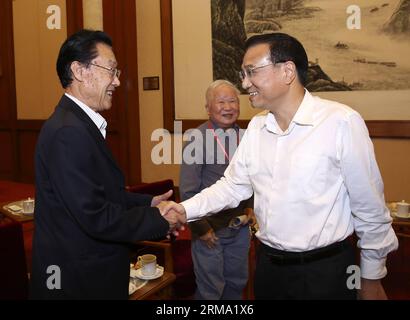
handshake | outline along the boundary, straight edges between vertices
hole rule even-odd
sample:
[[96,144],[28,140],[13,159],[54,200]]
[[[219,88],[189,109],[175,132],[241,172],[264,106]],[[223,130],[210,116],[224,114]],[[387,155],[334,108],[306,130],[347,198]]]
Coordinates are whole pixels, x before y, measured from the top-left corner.
[[178,230],[185,230],[183,225],[187,222],[186,213],[184,207],[180,204],[176,203],[172,201],[163,201],[156,206],[160,211],[161,215],[167,220],[170,226],[169,232],[175,234],[173,235],[178,236]]
[[184,225],[187,221],[185,209],[182,205],[172,201],[166,201],[172,194],[172,190],[169,191],[161,195],[153,197],[151,204],[152,208],[154,206],[158,208],[161,214],[168,222],[170,227],[169,232],[176,236],[179,236],[178,230],[184,230]]

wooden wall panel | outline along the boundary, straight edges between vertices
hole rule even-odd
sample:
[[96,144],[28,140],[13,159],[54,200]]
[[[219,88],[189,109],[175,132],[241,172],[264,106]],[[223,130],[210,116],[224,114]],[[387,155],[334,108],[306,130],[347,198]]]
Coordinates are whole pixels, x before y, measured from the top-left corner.
[[141,170],[139,113],[138,83],[137,47],[136,24],[136,9],[135,0],[103,0],[103,17],[104,31],[110,35],[113,41],[113,48],[122,73],[120,78],[121,86],[116,89],[112,109],[102,115],[107,118],[109,134],[119,135],[111,140],[117,139],[116,145],[111,147],[120,149],[116,151],[113,151],[127,179],[127,184],[135,184],[141,182]]
[[13,56],[14,56],[13,49],[13,31],[12,8],[12,0],[2,0],[0,3],[0,75],[0,122],[2,127],[11,126],[16,113],[15,107],[16,103],[15,96],[14,61]]
[[0,153],[1,151],[0,162],[0,176],[5,177],[12,178],[13,174],[13,154],[14,150],[12,140],[12,136],[11,131],[0,131],[0,144],[1,148]]
[[19,177],[19,181],[26,182],[34,182],[35,178],[34,163],[34,158],[35,148],[39,132],[36,130],[22,130],[17,133],[17,138],[18,140],[17,145],[18,155]]
[[[136,36],[136,17],[135,0],[103,0],[104,30],[112,36],[119,65],[123,72],[120,80],[123,85],[116,91],[112,110],[103,115],[108,119],[108,143],[115,157],[118,161],[129,183],[135,184],[141,181],[139,125],[138,88],[138,78]],[[14,72],[12,0],[0,0],[0,97],[0,129],[3,134],[0,147],[9,149],[12,142],[12,158],[4,159],[4,165],[0,171],[0,179],[8,179],[25,182],[34,182],[34,155],[35,145],[39,132],[44,121],[36,120],[17,120]],[[66,0],[67,16],[67,33],[71,34],[83,27],[83,15],[82,0]]]
[[[17,120],[14,57],[13,28],[13,21],[12,0],[0,0],[0,7],[0,101],[0,148],[2,155],[0,158],[0,179],[34,183],[34,154],[35,146],[39,132],[44,122],[41,120]],[[82,0],[66,0],[67,8],[67,29],[70,34],[82,28],[83,23]]]
[[161,28],[162,68],[162,77],[163,99],[163,114],[164,128],[173,133],[173,125],[175,118],[175,108],[174,85],[174,68],[173,45],[173,40],[172,9],[172,1],[168,0],[160,0]]
[[0,151],[2,154],[0,158],[0,179],[11,179],[15,177],[17,171],[16,164],[16,154],[14,146],[15,138],[16,114],[15,78],[14,75],[14,65],[13,30],[12,7],[12,0],[0,1],[0,88]]
[[83,28],[83,11],[82,0],[66,0],[66,4],[67,24],[67,34],[68,36]]

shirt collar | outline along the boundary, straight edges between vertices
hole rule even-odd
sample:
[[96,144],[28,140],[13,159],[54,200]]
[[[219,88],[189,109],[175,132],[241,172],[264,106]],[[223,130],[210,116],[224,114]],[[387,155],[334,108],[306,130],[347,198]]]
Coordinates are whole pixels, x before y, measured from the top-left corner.
[[[213,129],[221,129],[215,122],[210,119],[209,120],[209,121],[212,125]],[[236,122],[231,126],[233,127],[228,128],[228,129],[232,128],[236,130],[237,132],[240,128],[239,126]]]
[[93,110],[81,101],[73,96],[67,93],[65,93],[65,95],[77,104],[90,118],[100,131],[104,138],[106,137],[106,132],[107,122],[103,116]]
[[313,116],[314,111],[313,109],[314,105],[314,101],[313,97],[308,90],[305,89],[305,94],[301,104],[300,105],[292,121],[299,125],[309,125],[313,126],[314,125]]
[[[290,133],[295,124],[303,126],[307,125],[308,126],[314,126],[313,112],[314,113],[313,107],[314,109],[314,101],[313,97],[307,89],[305,89],[305,94],[303,99],[289,126],[288,130],[285,131]],[[268,130],[276,134],[283,133],[280,129],[273,113],[269,112],[266,117],[264,126],[265,125]]]

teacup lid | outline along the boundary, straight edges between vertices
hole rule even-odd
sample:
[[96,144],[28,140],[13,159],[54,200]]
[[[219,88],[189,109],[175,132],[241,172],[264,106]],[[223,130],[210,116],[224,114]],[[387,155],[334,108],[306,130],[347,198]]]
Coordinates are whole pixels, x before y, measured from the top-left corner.
[[409,202],[408,204],[405,200],[401,200],[403,201],[396,203],[399,205],[406,205],[404,206],[410,205]]

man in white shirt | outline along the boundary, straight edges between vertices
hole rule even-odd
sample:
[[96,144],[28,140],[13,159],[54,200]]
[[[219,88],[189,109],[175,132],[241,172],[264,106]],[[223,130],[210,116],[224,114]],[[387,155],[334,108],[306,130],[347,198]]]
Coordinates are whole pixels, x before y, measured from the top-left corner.
[[241,73],[242,85],[248,92],[252,106],[268,110],[253,118],[234,156],[223,177],[216,183],[180,205],[170,204],[168,209],[172,208],[186,214],[186,218],[191,221],[223,209],[237,206],[240,201],[249,198],[254,191],[254,208],[259,227],[256,235],[261,242],[255,277],[255,299],[356,299],[355,287],[348,286],[348,267],[355,264],[354,250],[347,238],[354,232],[359,237],[358,246],[361,250],[360,272],[361,276],[361,289],[358,293],[360,299],[385,299],[386,295],[380,281],[388,273],[385,266],[387,254],[398,247],[398,241],[391,226],[391,218],[385,204],[382,179],[375,158],[373,147],[365,123],[358,113],[345,105],[312,96],[305,88],[308,64],[306,52],[298,40],[284,33],[274,33],[254,36],[247,40]]

